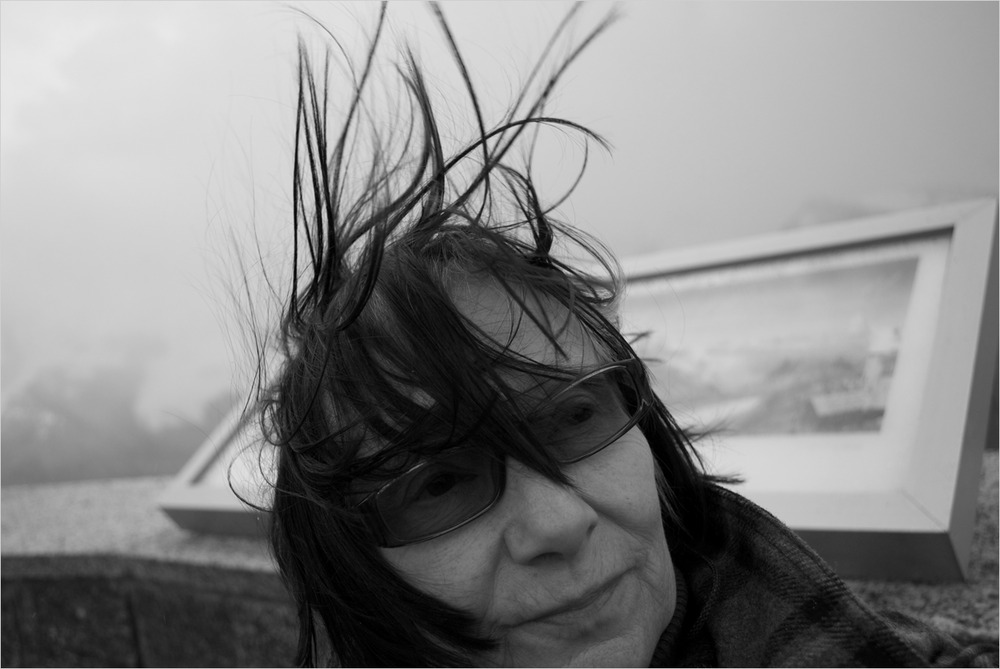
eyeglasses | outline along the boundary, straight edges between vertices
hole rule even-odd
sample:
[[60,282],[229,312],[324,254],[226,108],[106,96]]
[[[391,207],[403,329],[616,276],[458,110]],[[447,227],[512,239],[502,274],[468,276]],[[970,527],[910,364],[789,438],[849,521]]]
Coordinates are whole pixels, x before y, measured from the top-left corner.
[[[461,447],[420,463],[365,497],[357,506],[371,518],[381,546],[394,547],[431,539],[452,531],[483,515],[499,501],[505,489],[506,461],[480,449]],[[640,360],[629,360],[609,363],[574,380],[528,414],[528,427],[538,441],[561,464],[572,464],[594,455],[616,441],[636,424],[650,407],[639,378]]]

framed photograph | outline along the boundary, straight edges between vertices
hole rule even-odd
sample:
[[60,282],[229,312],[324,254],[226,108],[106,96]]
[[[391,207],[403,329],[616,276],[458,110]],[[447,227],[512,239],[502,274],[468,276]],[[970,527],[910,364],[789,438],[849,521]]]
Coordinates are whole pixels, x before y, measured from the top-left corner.
[[681,425],[702,436],[695,444],[710,471],[742,477],[734,489],[772,512],[806,539],[844,577],[941,580],[964,578],[968,563],[979,477],[997,371],[997,207],[994,201],[979,201],[793,231],[623,261],[628,287],[622,315],[625,333],[636,336],[635,349],[649,364],[656,390]]
[[[743,477],[736,490],[763,506],[800,533],[844,577],[938,580],[961,579],[967,568],[979,474],[997,368],[997,209],[995,201],[976,201],[623,260],[629,285],[622,313],[625,333],[644,333],[634,345],[650,366],[657,390],[681,424],[708,434],[696,445],[709,469]],[[239,500],[245,498],[266,509],[274,464],[254,425],[235,410],[190,460],[162,496],[160,505],[179,525],[197,531],[245,534],[261,533],[267,518]]]

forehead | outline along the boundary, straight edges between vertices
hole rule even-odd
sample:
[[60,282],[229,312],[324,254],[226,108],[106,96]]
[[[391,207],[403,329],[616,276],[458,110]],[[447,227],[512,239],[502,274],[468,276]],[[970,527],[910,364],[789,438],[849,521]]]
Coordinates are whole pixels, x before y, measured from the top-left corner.
[[594,343],[593,337],[573,313],[553,298],[524,291],[518,296],[523,305],[503,288],[489,281],[473,280],[448,288],[457,310],[488,340],[490,346],[504,351],[506,355],[532,362],[559,367],[571,371],[589,369],[603,362]]

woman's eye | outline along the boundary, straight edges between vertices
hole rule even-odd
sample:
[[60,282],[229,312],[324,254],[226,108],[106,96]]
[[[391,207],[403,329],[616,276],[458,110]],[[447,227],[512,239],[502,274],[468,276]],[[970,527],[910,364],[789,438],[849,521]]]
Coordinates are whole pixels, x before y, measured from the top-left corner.
[[561,413],[560,422],[563,427],[577,427],[585,424],[597,415],[597,410],[592,404],[576,404],[568,407]]
[[466,471],[450,468],[435,468],[430,471],[426,471],[408,485],[405,497],[410,503],[431,502],[439,500],[445,496],[462,494],[477,480],[477,474],[472,471]]
[[456,474],[452,472],[441,472],[436,474],[427,481],[425,483],[422,488],[422,493],[435,497],[444,495],[461,482],[460,477]]

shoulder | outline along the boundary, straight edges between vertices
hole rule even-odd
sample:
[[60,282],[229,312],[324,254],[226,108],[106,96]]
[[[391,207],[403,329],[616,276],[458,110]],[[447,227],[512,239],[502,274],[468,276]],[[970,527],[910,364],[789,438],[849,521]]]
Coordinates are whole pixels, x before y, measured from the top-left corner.
[[912,620],[898,623],[879,614],[860,601],[824,561],[792,531],[773,516],[738,494],[713,485],[708,489],[706,519],[709,524],[698,546],[677,546],[677,567],[688,585],[690,606],[688,639],[700,639],[702,657],[708,643],[718,665],[795,666],[925,666],[950,659],[976,666],[974,654],[967,656],[950,638]]

